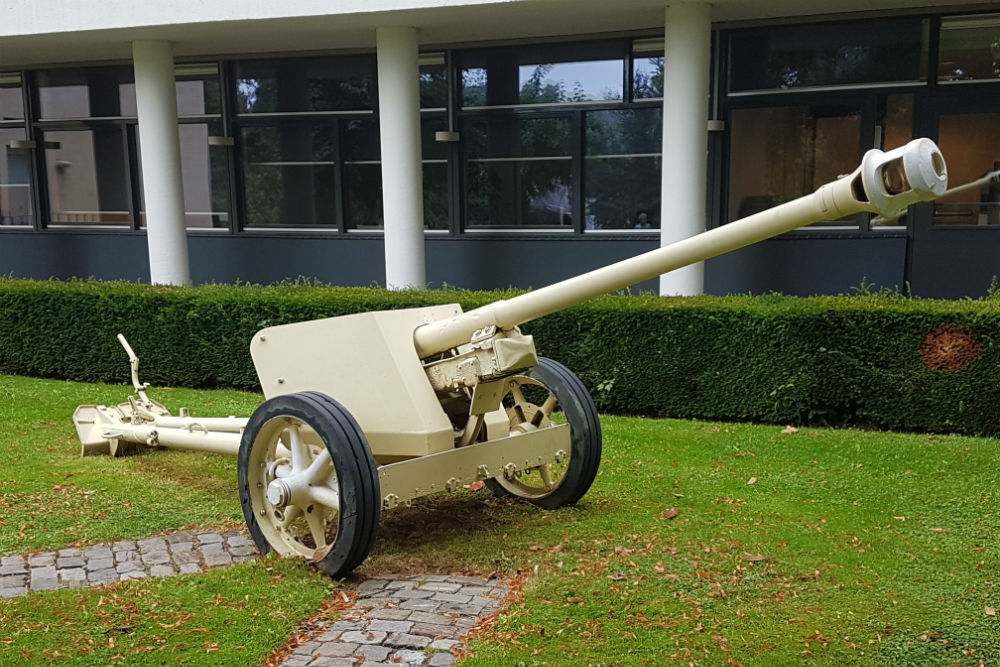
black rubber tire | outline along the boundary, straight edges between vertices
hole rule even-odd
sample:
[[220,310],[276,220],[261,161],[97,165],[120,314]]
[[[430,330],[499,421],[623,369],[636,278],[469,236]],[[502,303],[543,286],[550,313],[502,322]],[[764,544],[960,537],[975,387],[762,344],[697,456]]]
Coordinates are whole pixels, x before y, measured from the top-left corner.
[[330,397],[318,392],[301,392],[273,397],[257,408],[249,420],[241,441],[238,460],[238,486],[241,503],[249,531],[257,547],[265,554],[272,550],[258,523],[250,497],[248,468],[251,450],[261,426],[275,417],[290,416],[307,423],[322,439],[331,457],[337,474],[340,490],[340,509],[337,535],[333,545],[323,558],[315,562],[316,566],[331,577],[345,577],[368,556],[374,542],[379,522],[381,505],[377,468],[362,429],[347,409]]
[[[563,365],[549,358],[540,357],[537,365],[522,374],[539,381],[555,394],[571,428],[571,451],[567,471],[560,483],[552,493],[542,498],[525,499],[534,504],[549,509],[575,504],[587,493],[597,475],[602,455],[602,432],[598,412],[590,394],[578,377]],[[493,478],[485,483],[497,497],[517,497]]]

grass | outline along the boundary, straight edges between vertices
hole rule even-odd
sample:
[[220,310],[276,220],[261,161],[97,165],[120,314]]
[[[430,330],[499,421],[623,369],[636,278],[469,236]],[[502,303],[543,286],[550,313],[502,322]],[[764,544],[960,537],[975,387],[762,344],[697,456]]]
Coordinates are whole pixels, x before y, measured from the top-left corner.
[[[781,427],[605,417],[605,459],[594,487],[578,506],[553,512],[516,502],[495,500],[484,491],[433,497],[384,515],[373,553],[360,572],[498,571],[524,574],[522,595],[472,645],[465,665],[695,664],[700,665],[975,665],[1000,663],[1000,600],[996,586],[1000,556],[995,472],[1000,446],[991,439],[819,429],[783,434]],[[162,452],[121,459],[80,457],[69,417],[77,403],[120,402],[129,388],[0,376],[0,396],[14,395],[13,404],[0,404],[0,554],[122,537],[135,537],[192,524],[221,527],[240,521],[233,461],[220,456]],[[279,568],[290,588],[250,589],[270,579],[258,567],[246,565],[208,575],[120,585],[123,599],[149,600],[157,609],[203,611],[205,598],[187,599],[185,591],[202,584],[235,601],[249,594],[257,607],[280,603],[288,618],[314,609],[330,585],[300,564],[267,560],[266,567]],[[20,650],[35,650],[31,663],[89,664],[89,654],[45,654],[81,642],[108,643],[107,625],[81,620],[66,640],[17,629],[58,625],[65,616],[97,619],[106,590],[50,592],[0,604],[0,664],[16,663]],[[255,664],[278,644],[286,626],[274,626],[267,640],[252,646],[239,619],[202,640],[178,639],[168,661]],[[248,414],[260,399],[253,394],[173,390],[154,393],[172,408],[187,404],[195,415]],[[172,641],[166,628],[153,624],[128,630],[132,649]],[[128,664],[166,655],[128,652]],[[198,617],[200,627],[221,613],[214,608]],[[206,659],[204,643],[210,639],[220,650]]]

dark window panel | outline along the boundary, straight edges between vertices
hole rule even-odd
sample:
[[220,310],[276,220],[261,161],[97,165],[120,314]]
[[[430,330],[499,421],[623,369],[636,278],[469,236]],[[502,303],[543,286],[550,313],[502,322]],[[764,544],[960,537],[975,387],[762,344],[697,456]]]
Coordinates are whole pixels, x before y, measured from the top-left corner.
[[247,219],[247,226],[278,226],[299,227],[332,226],[336,224],[335,201],[334,197],[336,138],[336,124],[325,124],[242,128]]
[[589,230],[614,229],[658,229],[660,224],[661,150],[661,109],[636,109],[588,112],[585,119],[586,133],[583,164],[585,215],[585,227]]
[[352,230],[374,230],[383,228],[381,165],[379,126],[376,120],[351,120],[342,122],[343,188],[342,196],[344,208],[345,228]]
[[422,119],[422,156],[424,223],[425,229],[440,230],[449,230],[450,204],[448,180],[448,164],[449,144],[435,141],[435,132],[447,130],[447,117],[443,114],[425,115]]
[[[967,183],[977,180],[988,172],[1000,170],[1000,113],[954,114],[941,115],[939,122],[938,143],[943,154],[947,156],[949,180],[955,184]],[[1000,225],[1000,188],[993,181],[976,188],[967,189],[937,200],[934,206],[934,225]]]
[[23,98],[21,78],[18,74],[8,74],[0,73],[0,121],[15,120],[24,120],[24,115]]
[[32,225],[34,220],[32,194],[31,163],[31,154],[29,149],[9,147],[10,142],[26,140],[25,129],[0,129],[0,225]]
[[45,149],[44,154],[48,188],[49,222],[54,225],[127,225],[131,220],[131,207],[128,186],[128,169],[122,128],[116,124],[84,130],[65,130],[44,132]]
[[[860,160],[861,110],[842,105],[820,106],[801,105],[769,108],[736,109],[731,112],[729,220],[736,220],[811,193],[820,186],[854,170]],[[852,218],[816,224],[854,225],[856,221]]]
[[996,80],[1000,77],[1000,19],[1000,14],[942,18],[939,46],[938,78],[943,82],[974,80]]
[[39,71],[35,75],[39,103],[38,116],[43,119],[115,117],[135,117],[135,94],[133,69],[128,66],[81,68]]
[[623,60],[620,43],[608,44],[534,47],[526,49],[497,49],[467,52],[460,55],[459,62],[462,90],[462,102],[464,107],[567,103],[622,100],[624,91]]
[[730,92],[894,82],[921,81],[926,79],[928,21],[919,17],[876,21],[827,23],[734,31],[730,38]]
[[448,104],[448,80],[444,54],[422,54],[420,58],[419,76],[420,80],[420,105],[422,109],[446,108]]
[[541,118],[531,119],[497,118],[466,121],[463,131],[467,149],[466,170],[466,214],[468,227],[531,227],[572,228],[572,124],[568,118]]
[[375,57],[366,55],[323,58],[266,60],[237,62],[234,66],[234,76],[236,84],[237,113],[255,113],[366,110],[373,109],[373,90],[375,78]]

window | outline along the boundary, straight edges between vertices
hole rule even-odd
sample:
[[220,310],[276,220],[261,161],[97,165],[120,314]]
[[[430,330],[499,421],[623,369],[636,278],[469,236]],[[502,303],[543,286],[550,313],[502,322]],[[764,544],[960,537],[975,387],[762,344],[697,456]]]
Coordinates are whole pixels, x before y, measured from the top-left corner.
[[661,99],[663,95],[664,53],[664,44],[662,39],[643,39],[633,41],[632,74],[632,100]]
[[656,229],[660,227],[660,215],[662,111],[656,107],[643,109],[595,111],[586,113],[586,133],[584,157],[584,193],[586,230]]
[[624,100],[624,60],[619,43],[606,44],[590,45],[586,48],[538,47],[531,49],[500,49],[462,54],[460,62],[463,107],[580,103]]
[[929,24],[926,19],[905,18],[876,21],[831,23],[809,26],[792,26],[734,31],[730,38],[730,71],[729,86],[730,94],[769,90],[784,90],[834,86],[858,86],[876,83],[918,82],[927,80],[927,48]]
[[0,226],[31,226],[34,222],[31,172],[32,168],[31,150],[24,119],[24,103],[21,76],[15,73],[9,74],[0,73]]
[[[957,184],[971,183],[979,180],[986,174],[1000,169],[1000,112],[988,113],[942,115],[939,120],[938,144],[948,161],[949,182]],[[1000,225],[1000,189],[993,178],[962,189],[946,197],[939,198],[934,204],[934,225]]]
[[[733,109],[731,116],[729,221],[742,218],[810,193],[821,185],[836,179],[839,175],[852,172],[860,160],[862,114],[860,109],[841,105],[798,105],[780,107]],[[819,224],[855,225],[853,218],[845,221],[830,221]]]
[[304,59],[289,59],[237,62],[234,66],[237,105],[236,112],[241,114],[350,111],[372,109],[374,100],[375,63],[374,56],[356,56]]
[[132,219],[129,186],[129,159],[127,150],[126,126],[114,123],[97,125],[83,130],[54,130],[42,132],[48,191],[49,222],[53,225],[81,224],[86,225],[128,225]]
[[1000,80],[1000,14],[987,14],[978,16],[942,18],[940,33],[938,68],[938,80],[943,83],[969,81]]
[[572,228],[572,123],[568,117],[545,117],[525,119],[503,117],[494,119],[471,119],[465,122],[463,132],[466,144],[466,219],[468,227],[487,227],[500,228],[516,226],[551,228]]

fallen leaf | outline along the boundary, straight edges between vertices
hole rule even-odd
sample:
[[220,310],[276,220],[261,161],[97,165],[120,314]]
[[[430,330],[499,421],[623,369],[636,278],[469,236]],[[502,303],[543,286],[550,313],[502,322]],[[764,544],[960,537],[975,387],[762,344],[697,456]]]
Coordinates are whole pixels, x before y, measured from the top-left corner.
[[929,530],[936,533],[947,533],[948,531],[942,528],[931,527]]
[[622,581],[627,580],[627,575],[620,572],[616,572],[616,573],[609,575],[608,578],[614,581]]
[[786,435],[799,433],[798,432],[800,431],[796,427],[790,426],[788,426],[781,430],[781,434],[786,434]]
[[669,520],[675,518],[679,515],[679,511],[675,508],[669,508],[657,516],[657,518]]
[[768,557],[761,554],[751,554],[746,552],[741,555],[741,560],[752,562],[759,562],[768,560]]
[[757,482],[757,478],[756,477],[752,477],[748,480],[747,485],[753,485]]
[[893,518],[898,521],[904,521],[906,520],[905,516],[894,516]]
[[995,608],[991,607],[985,607],[985,614],[989,616],[995,616],[997,615],[997,611]]
[[484,484],[482,481],[477,481],[467,485],[463,485],[463,489],[464,488],[471,491],[477,491],[483,488]]

